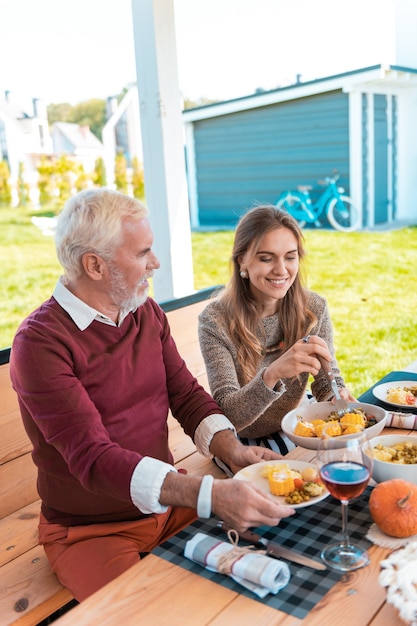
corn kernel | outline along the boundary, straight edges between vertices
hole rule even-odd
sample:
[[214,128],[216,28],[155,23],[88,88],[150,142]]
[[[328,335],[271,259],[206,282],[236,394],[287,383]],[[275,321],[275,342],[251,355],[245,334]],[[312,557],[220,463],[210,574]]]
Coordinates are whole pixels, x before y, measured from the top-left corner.
[[335,421],[330,421],[325,431],[325,433],[327,437],[331,437],[340,436],[342,433],[342,429],[340,423]]
[[294,434],[298,436],[310,437],[314,437],[315,435],[314,427],[310,422],[306,422],[301,420],[298,420],[294,430]]
[[290,475],[288,473],[284,473],[280,471],[275,471],[270,473],[268,477],[269,485],[270,490],[273,495],[280,496],[286,496],[295,490],[294,478]]
[[314,430],[317,437],[321,437],[323,428],[329,422],[327,422],[324,420],[318,420],[320,419],[312,421],[313,427],[314,425]]
[[349,425],[343,428],[343,435],[353,434],[355,433],[362,432],[363,428],[360,424],[349,424]]
[[349,425],[354,424],[360,424],[364,429],[365,425],[365,418],[362,414],[358,413],[346,413],[340,418],[340,422],[343,426],[343,424]]

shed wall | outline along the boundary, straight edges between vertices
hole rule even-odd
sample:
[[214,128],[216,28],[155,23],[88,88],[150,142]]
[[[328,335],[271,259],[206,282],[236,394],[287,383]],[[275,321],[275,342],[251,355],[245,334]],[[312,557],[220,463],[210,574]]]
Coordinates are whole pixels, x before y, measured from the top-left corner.
[[338,90],[304,98],[194,122],[194,141],[198,207],[200,226],[233,226],[244,210],[258,203],[275,203],[281,192],[301,184],[313,185],[312,199],[322,190],[316,183],[336,169],[342,174],[340,182],[349,193],[349,126],[348,95]]

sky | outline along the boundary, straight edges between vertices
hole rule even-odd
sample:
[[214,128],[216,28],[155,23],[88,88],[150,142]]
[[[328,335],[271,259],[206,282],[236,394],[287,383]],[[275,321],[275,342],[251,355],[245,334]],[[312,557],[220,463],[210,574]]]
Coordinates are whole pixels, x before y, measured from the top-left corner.
[[[385,33],[390,20],[389,11],[383,10],[394,0],[173,0],[176,20],[177,55],[180,89],[183,97],[193,100],[204,98],[223,100],[249,95],[257,89],[272,89],[294,83],[298,73],[304,81],[357,69],[384,62]],[[44,100],[46,104],[68,102],[72,104],[93,98],[104,98],[120,93],[124,87],[136,80],[131,0],[0,0],[0,93],[9,90],[22,103],[35,97]]]

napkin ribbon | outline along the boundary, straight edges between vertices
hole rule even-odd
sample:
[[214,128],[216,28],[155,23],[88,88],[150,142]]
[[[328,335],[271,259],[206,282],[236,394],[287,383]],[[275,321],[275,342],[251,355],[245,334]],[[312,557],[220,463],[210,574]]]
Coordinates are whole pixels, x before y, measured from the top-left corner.
[[399,412],[387,411],[387,416],[386,427],[392,427],[413,430],[417,430],[417,415],[410,413],[403,413]]
[[[218,560],[217,568],[220,573],[231,575],[232,573],[233,566],[237,559],[244,555],[256,550],[255,546],[238,547],[239,535],[233,528],[226,533],[230,542],[233,546],[233,548],[221,555]],[[267,550],[258,550],[257,553],[265,554]]]
[[274,594],[287,585],[290,579],[290,569],[286,563],[266,556],[263,551],[259,551],[249,548],[242,548],[237,545],[238,537],[231,534],[232,543],[224,542],[203,533],[197,533],[193,538],[186,542],[184,552],[185,557],[203,566],[208,570],[228,575],[235,581],[261,598],[263,598],[270,593]]

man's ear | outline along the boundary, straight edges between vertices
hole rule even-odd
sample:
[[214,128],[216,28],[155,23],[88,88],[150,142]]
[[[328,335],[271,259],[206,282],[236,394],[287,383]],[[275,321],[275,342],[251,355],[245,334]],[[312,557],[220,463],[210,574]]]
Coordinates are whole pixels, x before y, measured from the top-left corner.
[[85,272],[88,277],[93,280],[100,280],[103,278],[105,267],[105,263],[101,257],[94,253],[85,253],[82,258],[82,264]]

